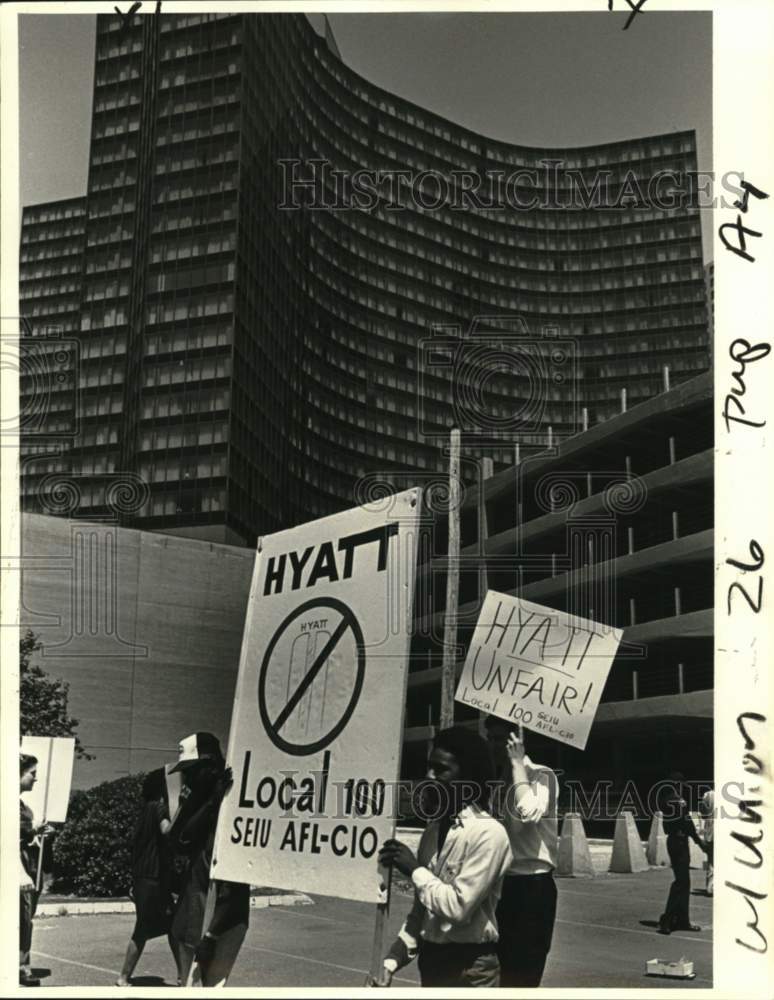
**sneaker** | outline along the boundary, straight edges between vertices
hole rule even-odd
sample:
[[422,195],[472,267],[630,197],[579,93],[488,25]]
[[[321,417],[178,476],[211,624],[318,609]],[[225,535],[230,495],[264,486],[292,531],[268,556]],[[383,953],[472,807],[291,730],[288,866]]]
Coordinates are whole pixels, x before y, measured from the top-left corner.
[[26,974],[20,973],[19,982],[21,986],[32,987],[36,987],[41,985],[41,980],[30,973]]
[[673,929],[677,931],[682,931],[699,932],[702,930],[701,926],[693,924],[689,924],[685,925],[678,925]]

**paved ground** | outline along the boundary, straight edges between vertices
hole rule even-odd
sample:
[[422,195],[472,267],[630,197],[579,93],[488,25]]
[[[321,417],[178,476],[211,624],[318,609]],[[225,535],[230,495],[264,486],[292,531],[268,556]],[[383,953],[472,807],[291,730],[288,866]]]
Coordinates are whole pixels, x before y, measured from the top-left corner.
[[[711,900],[699,894],[692,897],[692,918],[704,927],[700,934],[684,933],[663,937],[641,921],[655,921],[662,909],[671,879],[671,871],[654,870],[637,875],[603,875],[591,880],[558,879],[559,907],[553,946],[542,985],[554,987],[709,987],[712,979]],[[338,899],[315,897],[315,905],[274,907],[252,911],[250,930],[228,985],[236,987],[362,986],[371,950],[374,907]],[[129,914],[49,918],[36,920],[33,941],[33,965],[43,978],[43,986],[108,986],[115,981],[134,920]],[[172,985],[174,968],[165,940],[150,942],[136,972],[135,985],[152,986]],[[645,978],[645,962],[653,957],[674,960],[684,955],[694,961],[697,977],[691,982]],[[408,907],[408,897],[393,896],[390,932],[396,932]],[[419,982],[414,964],[394,984],[406,986]],[[700,876],[693,874],[694,884],[700,884]]]

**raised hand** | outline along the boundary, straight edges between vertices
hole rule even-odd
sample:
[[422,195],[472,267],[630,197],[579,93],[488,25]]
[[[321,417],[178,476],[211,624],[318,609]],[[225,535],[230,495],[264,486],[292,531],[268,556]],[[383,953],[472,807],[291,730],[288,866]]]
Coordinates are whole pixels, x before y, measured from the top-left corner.
[[510,733],[507,740],[506,749],[509,759],[513,761],[523,762],[525,751],[524,742],[514,733]]

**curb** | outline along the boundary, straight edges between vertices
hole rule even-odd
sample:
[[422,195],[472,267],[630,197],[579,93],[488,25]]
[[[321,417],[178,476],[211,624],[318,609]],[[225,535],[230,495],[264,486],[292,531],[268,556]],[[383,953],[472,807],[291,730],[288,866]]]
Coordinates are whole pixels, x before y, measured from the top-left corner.
[[[135,906],[131,900],[104,900],[106,901],[88,902],[68,901],[45,903],[38,905],[35,916],[43,918],[85,915],[126,913],[135,913]],[[313,905],[313,900],[306,893],[294,892],[285,894],[251,897],[250,905],[252,909],[260,909],[276,906]]]

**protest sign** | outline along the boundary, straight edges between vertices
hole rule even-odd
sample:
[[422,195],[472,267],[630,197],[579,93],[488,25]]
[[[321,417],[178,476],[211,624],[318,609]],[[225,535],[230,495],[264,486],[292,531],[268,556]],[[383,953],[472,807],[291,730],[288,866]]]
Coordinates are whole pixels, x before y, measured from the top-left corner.
[[513,722],[579,749],[584,749],[606,680],[622,635],[622,630],[489,590],[482,607],[455,695],[457,701]]
[[65,822],[68,809],[72,778],[75,742],[74,738],[64,738],[29,736],[23,736],[21,740],[21,752],[37,758],[37,780],[31,791],[22,793],[22,797],[32,811],[36,824]]
[[212,869],[212,877],[379,902],[378,845],[393,833],[394,795],[399,769],[416,556],[420,491],[411,489],[379,503],[383,510],[364,506],[260,539],[249,599],[227,755],[235,779],[221,806]]

